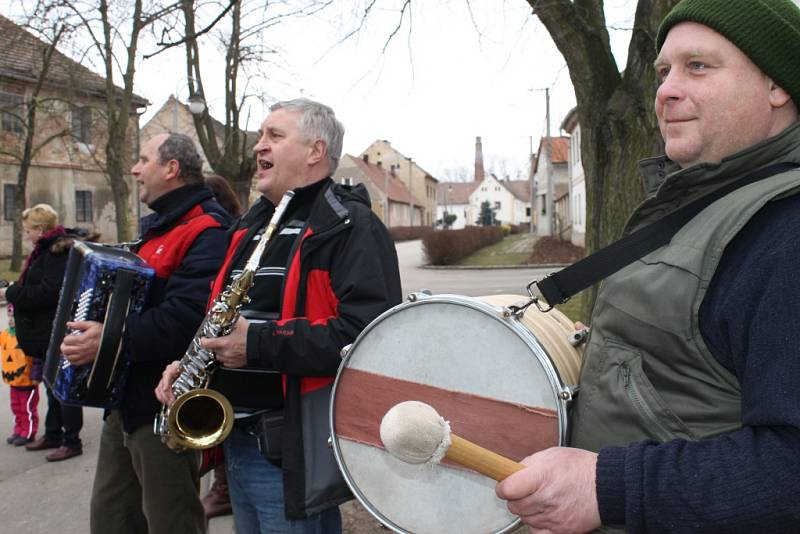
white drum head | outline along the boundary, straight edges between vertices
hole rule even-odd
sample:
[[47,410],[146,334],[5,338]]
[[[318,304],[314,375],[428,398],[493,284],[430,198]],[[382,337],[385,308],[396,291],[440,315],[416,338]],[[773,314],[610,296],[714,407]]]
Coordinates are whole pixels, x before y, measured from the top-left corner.
[[365,507],[387,526],[399,532],[430,533],[483,533],[505,532],[517,526],[519,520],[507,511],[505,503],[495,496],[495,481],[455,465],[409,465],[388,454],[375,436],[383,414],[397,402],[417,399],[432,405],[450,423],[454,433],[518,461],[530,453],[563,443],[566,432],[566,409],[558,394],[564,387],[542,344],[514,317],[477,299],[452,295],[440,295],[402,304],[380,316],[363,331],[345,357],[334,387],[331,409],[331,423],[334,451],[348,484]]

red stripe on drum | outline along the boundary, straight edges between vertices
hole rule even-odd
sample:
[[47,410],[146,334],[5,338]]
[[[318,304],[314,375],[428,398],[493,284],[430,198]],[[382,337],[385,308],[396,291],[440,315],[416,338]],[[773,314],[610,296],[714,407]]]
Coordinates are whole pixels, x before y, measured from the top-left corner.
[[517,461],[535,452],[558,445],[558,414],[552,409],[522,405],[462,392],[448,390],[350,368],[342,369],[336,389],[334,412],[334,433],[339,438],[383,448],[379,432],[381,420],[387,411],[397,403],[409,400],[416,400],[431,405],[450,424],[452,432],[481,446]]

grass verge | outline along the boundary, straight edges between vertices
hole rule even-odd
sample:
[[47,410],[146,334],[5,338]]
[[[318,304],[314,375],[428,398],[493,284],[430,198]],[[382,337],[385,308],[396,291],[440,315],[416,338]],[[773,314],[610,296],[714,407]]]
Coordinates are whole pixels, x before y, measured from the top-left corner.
[[511,266],[523,264],[530,255],[532,250],[532,243],[528,247],[525,240],[530,240],[526,234],[515,234],[506,237],[498,243],[483,248],[461,261],[458,265],[467,266],[482,266],[497,265],[495,266],[507,265]]

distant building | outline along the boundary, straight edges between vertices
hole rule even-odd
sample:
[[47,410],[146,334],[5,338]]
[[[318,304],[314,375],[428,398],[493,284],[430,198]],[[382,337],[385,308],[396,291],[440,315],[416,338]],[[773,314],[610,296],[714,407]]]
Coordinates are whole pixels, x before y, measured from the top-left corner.
[[[173,94],[169,97],[150,120],[141,128],[140,137],[141,144],[160,133],[173,132],[184,134],[190,137],[194,142],[203,160],[203,172],[207,175],[214,173],[201,146],[192,114],[188,105],[177,100]],[[224,141],[224,124],[212,117],[215,132],[219,145]],[[258,140],[259,133],[255,131],[244,132],[248,139],[248,147],[254,146]],[[251,184],[250,201],[254,200],[260,195],[255,189],[255,180]],[[256,157],[249,150],[246,157]]]
[[368,191],[372,202],[372,209],[387,227],[398,226],[410,226],[412,205],[416,213],[414,219],[418,221],[423,218],[423,203],[411,194],[405,184],[393,171],[389,171],[381,165],[370,163],[368,156],[357,157],[345,154],[341,159],[333,178],[338,182],[347,185],[364,184]]
[[477,214],[471,204],[470,198],[472,194],[480,184],[480,182],[442,182],[438,184],[438,193],[439,203],[437,207],[437,221],[443,221],[444,213],[448,213],[456,216],[456,218],[450,226],[450,229],[462,229],[466,226],[474,225],[477,218]]
[[[104,171],[107,134],[103,115],[106,106],[105,79],[56,50],[40,94],[34,141],[35,146],[52,137],[34,157],[28,174],[26,206],[47,202],[57,210],[62,224],[94,229],[102,234],[102,241],[116,242],[116,216],[111,189]],[[41,71],[42,52],[48,45],[5,17],[0,16],[0,199],[4,211],[0,223],[0,255],[11,254],[14,199],[20,167],[18,157],[22,155],[26,129],[20,118],[27,114],[26,105]],[[142,97],[134,95],[130,111],[128,155],[132,163],[137,149],[138,112],[149,103]],[[131,223],[136,225],[136,185],[131,176],[126,176],[131,200]]]
[[475,225],[480,214],[482,204],[487,201],[494,212],[496,222],[500,224],[520,225],[530,223],[531,212],[530,205],[530,183],[526,180],[501,180],[491,173],[487,178],[484,167],[481,137],[476,137],[475,156],[475,180],[471,182],[443,182],[438,184],[438,192],[437,221],[442,221],[446,212],[457,216],[450,229],[458,229]]
[[434,226],[437,210],[437,185],[439,181],[421,167],[411,158],[407,157],[392,147],[390,142],[386,140],[377,140],[361,153],[361,157],[366,156],[369,163],[377,165],[387,169],[405,183],[414,198],[415,206],[422,208],[412,210],[414,217],[410,225],[417,226],[421,225],[428,226]]
[[[570,141],[568,137],[542,137],[533,164],[533,175],[536,186],[536,198],[534,208],[534,222],[538,236],[550,236],[559,235],[563,238],[569,239],[569,189],[570,183],[568,161],[570,148]],[[548,181],[552,178],[553,184],[556,230],[551,229],[551,222],[552,218],[548,212]]]
[[581,127],[578,121],[577,108],[573,108],[567,115],[560,128],[570,134],[569,167],[571,218],[571,242],[577,246],[585,247],[586,219],[586,187],[584,170],[582,165],[581,150]]

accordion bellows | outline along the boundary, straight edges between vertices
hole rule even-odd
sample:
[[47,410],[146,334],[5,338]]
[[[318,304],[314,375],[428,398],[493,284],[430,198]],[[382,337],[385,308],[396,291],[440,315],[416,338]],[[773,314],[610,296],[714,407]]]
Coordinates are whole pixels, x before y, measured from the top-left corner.
[[[70,251],[44,367],[44,379],[59,400],[65,404],[106,408],[117,408],[121,403],[128,366],[121,349],[126,319],[129,313],[141,311],[145,305],[155,271],[135,254],[124,249],[76,241]],[[80,331],[69,331],[65,325],[70,321],[97,321],[104,324],[98,352],[93,363],[79,366],[70,364],[59,350],[65,335],[80,335]]]

